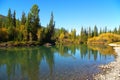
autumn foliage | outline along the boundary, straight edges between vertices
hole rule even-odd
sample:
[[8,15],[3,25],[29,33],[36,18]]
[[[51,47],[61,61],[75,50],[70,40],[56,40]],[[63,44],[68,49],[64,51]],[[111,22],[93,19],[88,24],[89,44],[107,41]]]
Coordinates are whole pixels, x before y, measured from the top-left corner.
[[119,42],[120,40],[120,35],[112,33],[104,33],[102,34],[97,37],[89,38],[87,42],[89,44],[108,44],[112,42]]

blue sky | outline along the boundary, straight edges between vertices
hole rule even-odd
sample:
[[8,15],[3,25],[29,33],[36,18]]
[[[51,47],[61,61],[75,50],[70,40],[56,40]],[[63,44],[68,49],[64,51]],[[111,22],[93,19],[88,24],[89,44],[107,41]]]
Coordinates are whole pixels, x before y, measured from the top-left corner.
[[94,27],[94,25],[97,25],[100,29],[100,27],[103,28],[106,26],[109,28],[107,29],[113,29],[114,27],[118,27],[120,24],[120,0],[0,0],[0,14],[7,15],[8,10],[10,7],[12,11],[15,10],[16,10],[16,14],[17,18],[21,18],[22,11],[26,12],[26,14],[30,11],[30,7],[31,8],[33,4],[38,4],[38,5],[40,9],[40,16],[41,24],[45,26],[49,23],[51,11],[53,11],[54,15],[54,18],[56,23],[56,27],[59,28],[63,27],[68,30],[70,31],[70,30],[75,28],[77,31],[77,33],[79,33],[81,28],[81,26],[88,28],[90,25],[90,27]]

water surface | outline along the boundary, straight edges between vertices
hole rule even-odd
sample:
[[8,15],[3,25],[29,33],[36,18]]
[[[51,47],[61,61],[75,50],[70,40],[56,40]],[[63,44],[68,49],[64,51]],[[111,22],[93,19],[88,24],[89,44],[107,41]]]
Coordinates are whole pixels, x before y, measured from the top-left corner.
[[79,80],[90,79],[92,80],[92,75],[97,73],[101,71],[98,68],[98,66],[102,64],[106,64],[114,60],[115,58],[114,52],[112,48],[113,47],[106,46],[108,47],[89,47],[89,48],[85,45],[73,45],[69,46],[62,46],[46,47],[42,46],[38,47],[22,48],[10,48],[0,49],[0,80]]

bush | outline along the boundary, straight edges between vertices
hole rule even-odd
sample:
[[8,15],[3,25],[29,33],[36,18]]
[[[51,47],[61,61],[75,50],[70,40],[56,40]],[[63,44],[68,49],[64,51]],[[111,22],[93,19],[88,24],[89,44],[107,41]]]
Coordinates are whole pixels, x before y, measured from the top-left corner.
[[6,28],[0,28],[0,42],[4,42],[8,40],[8,33]]

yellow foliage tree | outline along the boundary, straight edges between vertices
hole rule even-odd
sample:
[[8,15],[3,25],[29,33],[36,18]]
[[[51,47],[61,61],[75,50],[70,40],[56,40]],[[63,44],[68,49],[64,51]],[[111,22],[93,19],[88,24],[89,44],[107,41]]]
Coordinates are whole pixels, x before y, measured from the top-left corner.
[[37,33],[38,41],[42,41],[43,37],[42,32],[43,34],[43,29],[41,28],[39,28]]
[[0,41],[4,41],[3,42],[8,40],[9,36],[8,38],[8,33],[6,28],[0,28]]
[[63,32],[62,32],[59,37],[60,41],[62,41],[63,40],[65,36]]

